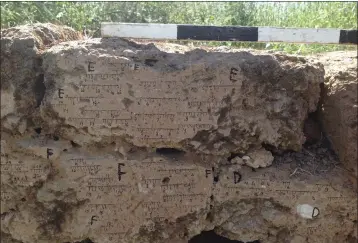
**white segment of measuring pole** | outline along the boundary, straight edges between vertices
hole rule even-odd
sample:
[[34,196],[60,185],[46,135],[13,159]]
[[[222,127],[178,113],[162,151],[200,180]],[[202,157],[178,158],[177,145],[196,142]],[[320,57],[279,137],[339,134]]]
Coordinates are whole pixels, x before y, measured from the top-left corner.
[[340,36],[340,29],[327,29],[293,28],[286,28],[264,27],[258,27],[258,42],[282,42],[305,43],[333,43],[338,44]]
[[177,24],[153,24],[121,23],[103,22],[105,23],[101,23],[101,33],[102,37],[112,37],[135,38],[143,38],[164,39],[177,39]]

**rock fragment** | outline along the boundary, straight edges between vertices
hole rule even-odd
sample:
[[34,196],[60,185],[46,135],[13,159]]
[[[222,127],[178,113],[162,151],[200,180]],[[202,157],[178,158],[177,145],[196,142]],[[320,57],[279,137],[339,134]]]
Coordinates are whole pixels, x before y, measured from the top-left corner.
[[256,150],[249,153],[242,158],[245,164],[253,168],[266,167],[271,165],[274,158],[270,152],[264,149],[259,149],[261,150]]

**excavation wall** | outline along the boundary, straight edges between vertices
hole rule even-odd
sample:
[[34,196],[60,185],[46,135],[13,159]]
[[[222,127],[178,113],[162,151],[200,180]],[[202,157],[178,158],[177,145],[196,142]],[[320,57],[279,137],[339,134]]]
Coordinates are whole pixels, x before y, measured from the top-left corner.
[[[250,51],[192,48],[171,44],[143,44],[128,40],[107,38],[84,40],[70,28],[41,24],[7,29],[2,32],[1,46],[1,220],[2,242],[54,242],[65,243],[88,239],[96,243],[133,242],[157,243],[186,242],[202,232],[212,230],[229,239],[247,242],[257,240],[261,242],[355,242],[357,238],[357,200],[353,180],[356,166],[355,153],[357,120],[338,117],[342,130],[337,130],[330,115],[342,106],[334,100],[341,98],[328,83],[332,80],[321,63],[301,57]],[[344,114],[356,113],[357,101],[352,94],[344,103]],[[356,69],[350,68],[349,85],[357,87]],[[350,137],[343,142],[333,138],[341,135]],[[356,56],[350,55],[350,65],[357,64]],[[330,105],[331,109],[321,109],[322,104]],[[335,80],[343,88],[347,83]]]
[[325,84],[322,90],[322,107],[320,111],[321,121],[326,132],[327,136],[330,140],[334,149],[339,155],[340,160],[350,172],[352,176],[352,181],[357,182],[357,159],[358,161],[357,150],[358,146],[357,142],[358,106],[357,73],[357,52],[335,52],[324,55],[317,60],[325,64],[326,75],[325,76]]

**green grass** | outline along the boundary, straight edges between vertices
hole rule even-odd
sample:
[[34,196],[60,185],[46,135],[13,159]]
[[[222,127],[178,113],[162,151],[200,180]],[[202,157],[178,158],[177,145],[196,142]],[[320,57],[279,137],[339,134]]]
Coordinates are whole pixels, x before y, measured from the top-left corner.
[[[86,31],[91,37],[100,37],[100,23],[114,21],[140,23],[147,22],[158,23],[224,25],[259,26],[328,28],[357,29],[357,3],[353,2],[302,2],[298,3],[290,2],[261,3],[249,2],[1,2],[1,27],[5,28],[17,25],[41,22],[48,22],[67,25],[79,31]],[[298,54],[308,54],[331,51],[344,50],[356,50],[357,46],[339,45],[297,44],[273,43],[246,43],[228,42],[224,43],[210,42],[206,45],[224,45],[236,47],[272,50]],[[204,43],[194,43],[198,45]]]

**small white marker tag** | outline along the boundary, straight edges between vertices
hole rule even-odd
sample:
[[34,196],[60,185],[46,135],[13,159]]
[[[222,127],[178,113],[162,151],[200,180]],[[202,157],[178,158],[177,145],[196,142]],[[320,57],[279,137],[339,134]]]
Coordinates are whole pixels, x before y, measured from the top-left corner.
[[297,212],[301,217],[311,219],[316,218],[319,214],[320,213],[319,209],[308,204],[297,205]]

